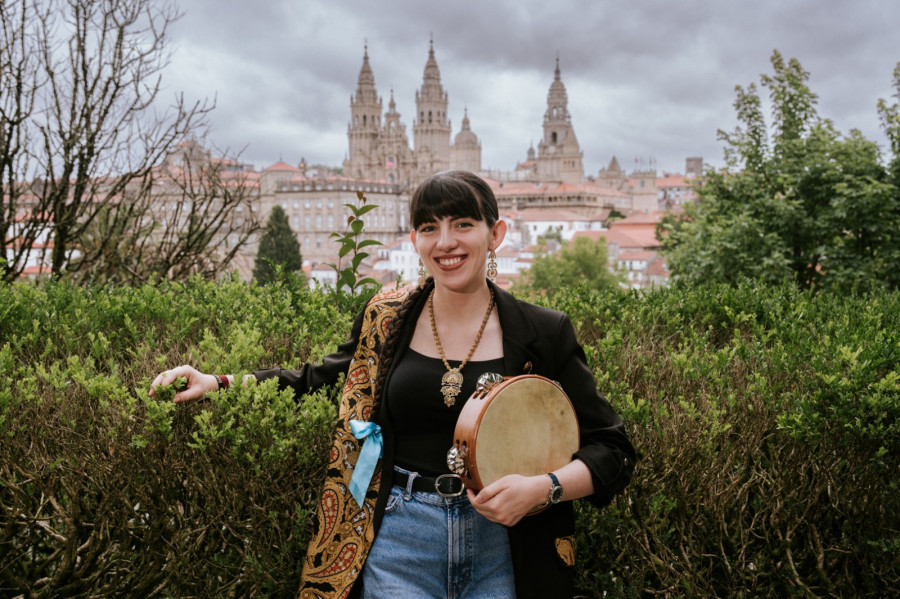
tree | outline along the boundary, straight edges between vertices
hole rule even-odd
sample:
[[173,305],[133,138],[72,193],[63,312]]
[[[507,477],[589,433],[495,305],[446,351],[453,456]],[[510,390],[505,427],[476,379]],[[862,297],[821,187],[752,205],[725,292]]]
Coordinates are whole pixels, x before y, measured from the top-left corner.
[[[888,166],[889,177],[893,187],[893,214],[886,219],[885,227],[900,222],[900,168],[900,107],[897,102],[889,105],[886,100],[880,99],[878,105],[878,111],[882,126],[889,140],[891,151],[891,159]],[[900,235],[894,225],[890,239],[890,249],[885,251],[885,260],[892,260],[895,265],[900,263]],[[900,99],[900,63],[897,63],[893,73],[894,98]],[[895,268],[890,274],[889,284],[894,289],[900,288],[900,272]]]
[[[75,280],[89,279],[95,283],[126,283],[143,282],[153,278],[184,279],[196,273],[211,280],[232,267],[232,260],[251,235],[260,228],[255,208],[259,192],[254,180],[236,161],[214,159],[196,142],[181,144],[178,151],[166,157],[162,165],[151,170],[147,180],[153,191],[143,196],[140,191],[125,195],[129,205],[126,215],[118,202],[113,206],[103,206],[82,233],[78,247],[84,251],[69,261],[69,277]],[[82,265],[82,256],[89,256],[89,263]]]
[[820,118],[816,111],[817,96],[806,86],[809,75],[795,58],[786,62],[776,50],[771,59],[774,74],[761,76],[761,85],[769,90],[772,124],[767,126],[761,99],[753,83],[747,89],[737,86],[735,107],[740,125],[733,133],[718,132],[725,146],[726,170],[706,172],[696,205],[687,207],[682,216],[665,218],[658,230],[675,283],[689,285],[750,279],[770,284],[790,279],[801,288],[864,289],[879,286],[897,287],[897,275],[893,272],[898,256],[894,232],[900,223],[897,188],[882,164],[879,147],[855,130],[843,137],[827,119]]
[[255,280],[261,283],[267,283],[273,281],[276,275],[276,267],[282,267],[285,273],[292,273],[301,272],[302,266],[302,260],[299,243],[294,232],[291,228],[284,210],[277,205],[273,208],[261,239],[255,263],[254,274]]
[[515,285],[516,289],[531,293],[551,294],[578,286],[599,290],[616,287],[621,280],[619,276],[611,272],[608,267],[608,256],[605,240],[593,240],[587,237],[577,237],[562,247],[558,253],[543,253],[535,259],[530,269],[524,272],[521,279]]
[[[209,256],[229,253],[224,242],[244,243],[252,228],[226,218],[214,221],[247,201],[249,185],[236,194],[233,183],[223,181],[221,164],[196,162],[188,169],[190,181],[186,181],[183,164],[178,173],[163,165],[179,143],[206,127],[205,117],[213,107],[204,102],[187,103],[178,95],[169,110],[159,113],[161,75],[169,59],[165,46],[168,28],[179,16],[175,8],[161,0],[20,0],[0,5],[0,245],[6,258],[0,277],[9,280],[17,277],[37,250],[55,275],[91,276],[103,272],[107,278],[143,278],[155,272],[180,271],[178,266],[157,261],[148,270],[142,257],[180,257],[192,264],[186,271],[209,271]],[[169,222],[159,214],[159,185],[179,188],[182,197],[174,200],[192,208],[181,221]],[[176,243],[154,243],[166,224],[172,225]],[[192,197],[189,192],[203,187],[203,193]]]

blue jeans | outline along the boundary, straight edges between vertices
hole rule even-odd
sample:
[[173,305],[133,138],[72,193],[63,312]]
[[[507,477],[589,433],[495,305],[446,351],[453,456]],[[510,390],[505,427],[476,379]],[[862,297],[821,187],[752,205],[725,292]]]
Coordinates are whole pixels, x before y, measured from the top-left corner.
[[516,596],[507,528],[488,520],[476,512],[465,495],[454,498],[445,498],[435,493],[413,492],[401,487],[393,486],[380,528],[369,554],[362,574],[364,599],[381,599],[389,597],[468,599],[510,599]]

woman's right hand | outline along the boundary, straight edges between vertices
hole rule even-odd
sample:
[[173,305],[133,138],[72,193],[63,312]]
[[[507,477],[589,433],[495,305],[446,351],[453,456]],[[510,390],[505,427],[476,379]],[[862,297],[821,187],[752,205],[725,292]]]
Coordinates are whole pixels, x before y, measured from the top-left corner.
[[183,365],[161,373],[153,380],[149,394],[152,398],[155,394],[155,388],[159,385],[167,385],[172,383],[179,377],[185,377],[187,381],[187,387],[174,395],[174,403],[180,403],[200,399],[208,393],[218,391],[218,382],[214,375],[201,373],[191,366]]

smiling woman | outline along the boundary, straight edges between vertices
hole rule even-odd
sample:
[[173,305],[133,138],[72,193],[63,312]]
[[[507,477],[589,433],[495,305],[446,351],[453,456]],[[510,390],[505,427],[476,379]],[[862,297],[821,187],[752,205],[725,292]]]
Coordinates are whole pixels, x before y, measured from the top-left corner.
[[[331,458],[304,570],[299,597],[383,596],[569,598],[574,594],[574,513],[571,501],[583,497],[602,507],[629,483],[636,455],[619,417],[599,392],[567,315],[517,300],[485,277],[487,257],[502,243],[506,230],[489,185],[476,175],[459,170],[432,175],[415,192],[410,203],[411,239],[432,276],[416,288],[382,293],[374,297],[357,317],[348,340],[319,365],[306,365],[299,370],[269,369],[254,372],[257,381],[276,377],[280,388],[292,388],[298,397],[347,375]],[[568,463],[550,472],[530,476],[507,474],[478,491],[466,489],[459,474],[450,471],[446,458],[462,408],[474,393],[479,376],[488,373],[510,376],[533,373],[558,382],[572,401],[580,429],[578,448]],[[185,375],[189,387],[175,396],[176,402],[199,397],[231,382],[181,366],[158,376],[155,385]],[[549,506],[539,514],[523,518],[538,506]]]
[[472,292],[481,287],[480,301],[486,299],[485,270],[487,255],[501,245],[506,233],[506,222],[498,219],[496,203],[486,207],[472,198],[493,197],[491,190],[481,179],[464,171],[455,171],[461,189],[443,182],[421,186],[411,200],[411,216],[414,229],[410,237],[425,266],[435,279],[439,302],[443,300],[442,296],[449,292],[459,293]]

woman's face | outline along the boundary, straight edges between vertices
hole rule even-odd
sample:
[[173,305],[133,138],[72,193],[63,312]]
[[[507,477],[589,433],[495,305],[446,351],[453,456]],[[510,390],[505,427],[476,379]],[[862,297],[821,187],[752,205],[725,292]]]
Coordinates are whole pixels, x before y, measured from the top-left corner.
[[498,247],[502,241],[506,231],[506,223],[500,219],[492,228],[484,221],[466,217],[444,217],[433,221],[424,223],[411,233],[411,239],[426,268],[434,277],[436,286],[459,292],[474,291],[484,285],[487,252]]

